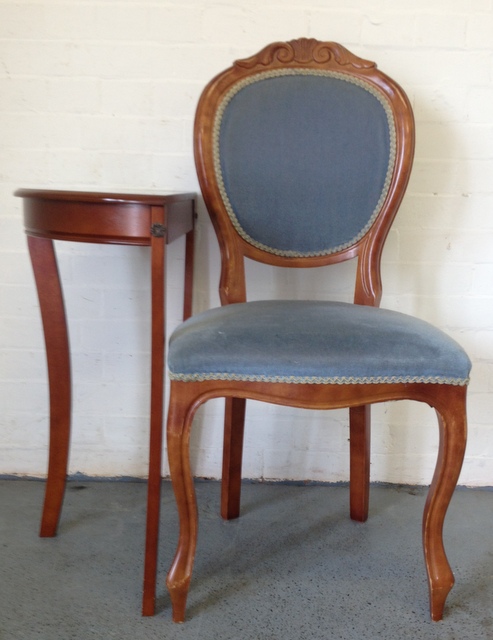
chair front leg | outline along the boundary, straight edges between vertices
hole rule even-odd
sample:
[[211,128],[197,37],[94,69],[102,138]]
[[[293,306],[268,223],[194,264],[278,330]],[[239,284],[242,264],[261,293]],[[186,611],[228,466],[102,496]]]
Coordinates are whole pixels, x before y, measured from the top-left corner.
[[171,597],[173,622],[184,622],[186,604],[195,555],[198,527],[198,516],[196,499],[193,480],[190,465],[189,447],[191,426],[196,407],[192,407],[194,397],[189,395],[187,385],[191,387],[191,383],[172,382],[170,389],[170,399],[167,428],[167,444],[170,473],[177,505],[179,520],[179,540],[174,560],[168,574],[166,582]]
[[446,513],[460,474],[465,452],[467,436],[466,405],[466,387],[454,387],[446,397],[442,407],[437,407],[440,437],[438,460],[424,510],[423,523],[423,545],[429,586],[431,618],[435,621],[441,620],[446,599],[454,584],[454,576],[446,556],[443,543],[443,526]]
[[350,516],[352,520],[363,522],[368,519],[369,501],[370,459],[371,427],[371,405],[365,405],[350,408]]
[[226,398],[225,405],[224,437],[223,444],[223,457],[221,499],[221,516],[227,520],[237,518],[240,513],[242,462],[246,400],[241,398]]

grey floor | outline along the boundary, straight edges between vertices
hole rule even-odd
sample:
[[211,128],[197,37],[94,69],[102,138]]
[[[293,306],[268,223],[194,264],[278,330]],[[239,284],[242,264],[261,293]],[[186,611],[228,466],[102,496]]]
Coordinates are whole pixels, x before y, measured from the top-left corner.
[[37,535],[44,483],[26,480],[0,480],[0,640],[65,640],[110,639],[129,640],[220,639],[299,640],[387,638],[469,640],[493,637],[493,492],[484,490],[457,490],[445,526],[445,545],[457,582],[448,599],[443,622],[433,623],[429,620],[427,587],[421,548],[420,520],[425,498],[424,489],[372,486],[370,519],[364,524],[353,523],[347,516],[348,487],[244,484],[241,519],[225,523],[218,515],[219,483],[200,481],[197,485],[200,515],[200,535],[185,624],[173,624],[164,581],[177,538],[177,523],[170,483],[164,482],[157,616],[142,619],[140,611],[146,487],[144,483],[75,481],[69,483],[58,537],[40,540]]

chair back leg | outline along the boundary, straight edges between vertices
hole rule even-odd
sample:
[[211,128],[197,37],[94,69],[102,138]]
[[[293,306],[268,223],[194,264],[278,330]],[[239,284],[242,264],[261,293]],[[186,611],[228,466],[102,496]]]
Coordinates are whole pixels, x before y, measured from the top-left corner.
[[350,416],[349,420],[350,430],[350,516],[352,520],[363,522],[368,519],[369,501],[370,459],[371,427],[371,409],[370,405],[350,408]]
[[225,398],[225,410],[223,456],[221,499],[221,516],[227,520],[237,518],[240,513],[242,462],[246,400],[242,398]]

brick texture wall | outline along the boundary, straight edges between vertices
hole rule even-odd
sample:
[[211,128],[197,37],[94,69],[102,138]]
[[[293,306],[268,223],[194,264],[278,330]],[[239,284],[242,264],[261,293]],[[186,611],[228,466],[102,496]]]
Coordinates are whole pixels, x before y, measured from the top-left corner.
[[[0,474],[45,475],[48,413],[46,369],[38,306],[22,228],[21,202],[11,194],[18,187],[96,190],[197,190],[192,154],[192,124],[196,101],[205,82],[236,58],[249,56],[271,41],[304,36],[339,41],[364,58],[373,59],[405,88],[414,106],[417,123],[415,172],[384,253],[384,306],[417,315],[438,325],[464,345],[474,361],[469,403],[470,441],[460,483],[471,485],[493,485],[493,77],[493,9],[492,0],[312,0],[227,0],[221,3],[210,0],[3,0],[0,5]],[[149,273],[147,249],[62,243],[58,248],[70,325],[75,385],[71,472],[108,476],[146,476],[149,348]],[[250,404],[246,439],[245,474],[254,478],[344,480],[348,473],[347,412],[318,413]],[[437,429],[433,410],[413,403],[379,405],[374,411],[372,480],[390,482],[429,483],[436,457]],[[285,273],[251,264],[250,298],[313,295],[346,299],[353,265],[338,265],[331,272]],[[222,402],[214,400],[199,412],[193,435],[193,464],[197,475],[220,476]],[[218,248],[204,210],[199,211],[195,311],[218,304]],[[183,243],[179,241],[169,247],[169,330],[180,321]]]

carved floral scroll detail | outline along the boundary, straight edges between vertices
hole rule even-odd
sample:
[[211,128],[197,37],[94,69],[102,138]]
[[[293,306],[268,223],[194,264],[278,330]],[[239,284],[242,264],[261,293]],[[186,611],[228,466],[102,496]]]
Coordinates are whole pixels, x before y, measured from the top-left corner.
[[277,62],[285,64],[292,62],[303,64],[314,62],[320,64],[328,63],[332,61],[342,66],[350,65],[356,68],[367,69],[377,66],[374,62],[357,57],[340,44],[333,42],[322,42],[312,38],[301,38],[287,42],[279,42],[268,45],[258,53],[248,58],[236,61],[234,65],[249,69],[260,65],[267,66]]

